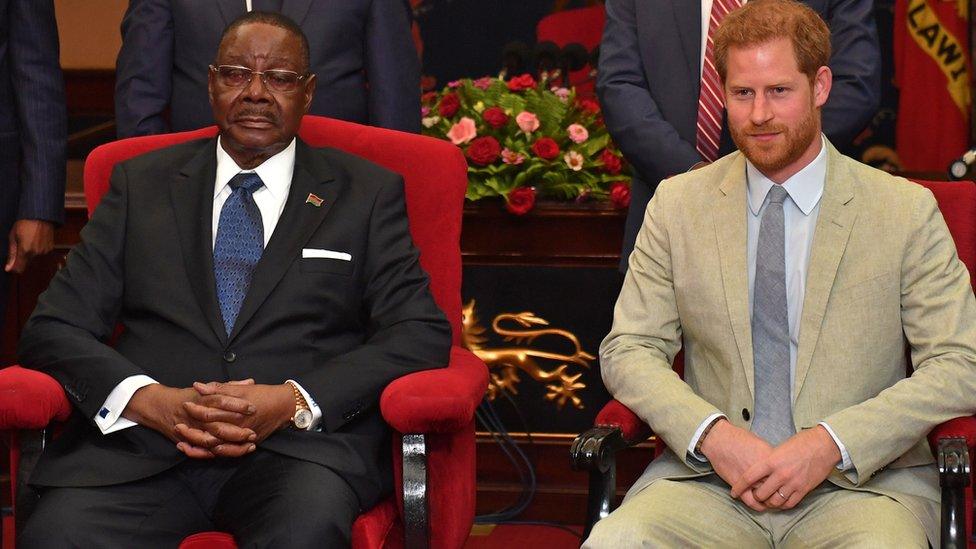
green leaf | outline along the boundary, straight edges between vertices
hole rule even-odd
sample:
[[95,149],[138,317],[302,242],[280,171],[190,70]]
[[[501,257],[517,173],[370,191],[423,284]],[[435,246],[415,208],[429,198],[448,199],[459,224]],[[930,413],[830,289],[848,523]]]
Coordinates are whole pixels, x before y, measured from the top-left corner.
[[610,140],[609,134],[604,133],[604,134],[595,136],[591,135],[589,139],[581,145],[581,151],[584,156],[591,157],[601,152],[606,147]]

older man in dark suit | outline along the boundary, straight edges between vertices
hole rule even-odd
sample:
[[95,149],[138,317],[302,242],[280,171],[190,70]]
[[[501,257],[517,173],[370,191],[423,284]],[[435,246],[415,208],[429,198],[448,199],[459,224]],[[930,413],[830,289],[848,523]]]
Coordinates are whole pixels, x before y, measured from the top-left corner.
[[[210,71],[209,94],[220,135],[156,151],[116,166],[109,190],[26,326],[20,348],[23,364],[52,374],[64,387],[77,412],[63,434],[43,453],[30,482],[45,489],[21,539],[24,547],[175,547],[187,533],[217,528],[232,533],[241,547],[338,547],[348,545],[353,519],[393,490],[389,435],[377,406],[382,388],[404,373],[447,365],[451,328],[433,301],[409,233],[401,177],[364,160],[332,149],[311,149],[295,136],[314,95],[316,76],[309,73],[307,42],[294,22],[276,13],[251,12],[229,25]],[[125,328],[112,348],[104,343],[118,322]]]
[[7,272],[24,272],[30,258],[49,252],[53,246],[54,225],[62,223],[65,177],[66,122],[63,80],[59,64],[59,44],[52,0],[0,0],[0,175],[0,234],[8,236],[8,241],[0,246],[0,264],[4,265],[0,277],[0,324],[2,324],[7,287]]
[[237,17],[250,10],[279,12],[293,20],[302,28],[310,43],[310,72],[317,75],[317,90],[309,111],[313,114],[415,133],[420,131],[420,64],[410,31],[411,19],[406,0],[131,0],[122,23],[122,47],[118,55],[115,99],[118,136],[125,137],[194,129],[213,123],[207,102],[207,64],[213,60],[223,28]]
[[[735,149],[724,122],[722,104],[701,85],[708,80],[717,87],[717,78],[709,56],[710,36],[724,14],[745,2],[741,0],[607,0],[605,28],[601,46],[597,87],[609,131],[635,170],[621,256],[621,270],[625,270],[648,202],[660,180],[687,171],[699,163],[711,161]],[[880,100],[881,59],[871,0],[804,0],[829,24],[833,54],[830,63],[834,85],[828,102],[823,109],[823,130],[831,142],[845,148],[874,115]]]

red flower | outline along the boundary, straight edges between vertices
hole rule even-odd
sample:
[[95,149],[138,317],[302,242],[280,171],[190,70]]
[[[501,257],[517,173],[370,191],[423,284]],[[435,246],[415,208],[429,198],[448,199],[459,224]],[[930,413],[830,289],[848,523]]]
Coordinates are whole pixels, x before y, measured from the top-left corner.
[[431,104],[435,102],[438,96],[438,92],[434,91],[430,91],[422,94],[421,99],[422,104]]
[[429,75],[422,75],[420,80],[421,84],[421,90],[426,91],[432,90],[436,87],[437,83],[437,78]]
[[509,192],[506,198],[506,209],[511,213],[517,215],[523,215],[531,210],[534,206],[536,194],[534,189],[530,187],[519,187]]
[[560,151],[558,144],[552,139],[548,137],[542,137],[533,143],[531,147],[534,154],[538,157],[547,160],[553,160],[559,155]]
[[508,121],[509,117],[502,108],[496,106],[486,109],[482,114],[483,119],[490,127],[497,129],[506,125]]
[[488,136],[475,138],[471,143],[466,152],[466,156],[474,163],[480,166],[486,166],[496,161],[500,155],[501,147],[498,141],[494,137]]
[[622,163],[619,157],[617,156],[608,149],[604,149],[601,154],[600,159],[603,164],[603,171],[612,175],[616,175],[620,173],[622,168]]
[[456,114],[460,107],[460,101],[458,95],[454,93],[449,93],[443,96],[439,104],[439,112],[442,117],[449,118]]
[[615,208],[622,209],[629,208],[631,193],[629,184],[622,182],[616,182],[611,185],[609,195],[611,201]]
[[584,112],[594,115],[601,113],[601,109],[599,104],[596,100],[589,98],[582,98],[577,101],[579,106]]
[[509,90],[515,92],[533,88],[536,87],[536,82],[530,74],[526,73],[512,78],[507,84]]

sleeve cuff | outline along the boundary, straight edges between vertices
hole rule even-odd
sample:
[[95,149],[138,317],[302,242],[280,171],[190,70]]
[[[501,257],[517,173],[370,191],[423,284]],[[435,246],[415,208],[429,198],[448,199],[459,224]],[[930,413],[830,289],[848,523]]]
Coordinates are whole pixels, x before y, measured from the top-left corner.
[[725,414],[715,413],[708,416],[699,426],[693,436],[687,450],[687,454],[693,458],[703,463],[709,463],[706,457],[699,454],[694,451],[703,433],[708,426],[718,418],[726,418]]
[[818,425],[822,426],[829,434],[840,451],[842,458],[841,462],[836,465],[837,469],[843,472],[853,469],[853,464],[845,446],[840,440],[828,424],[824,422],[820,422]]
[[148,376],[140,374],[126,378],[116,386],[108,396],[99,411],[93,419],[102,434],[108,434],[137,425],[137,423],[122,417],[122,413],[136,391],[143,387],[159,382]]
[[319,406],[307,391],[296,381],[290,379],[286,382],[293,384],[299,391],[309,406],[313,416],[312,421],[308,428],[305,430],[312,431],[318,431],[321,423],[322,416],[322,412]]

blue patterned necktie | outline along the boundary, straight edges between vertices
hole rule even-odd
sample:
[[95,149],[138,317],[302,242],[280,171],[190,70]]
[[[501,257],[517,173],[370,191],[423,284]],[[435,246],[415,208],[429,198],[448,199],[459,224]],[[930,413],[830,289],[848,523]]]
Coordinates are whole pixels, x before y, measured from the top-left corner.
[[752,326],[754,358],[755,410],[752,431],[775,447],[795,433],[791,404],[790,369],[790,343],[785,265],[785,228],[783,204],[789,193],[780,185],[774,184],[769,192],[769,201],[760,223],[756,264]]
[[231,333],[250,284],[253,271],[263,252],[264,240],[262,216],[252,196],[253,193],[264,185],[261,179],[256,173],[242,173],[234,176],[229,183],[232,191],[221,210],[214,248],[214,272],[220,309],[227,334]]

